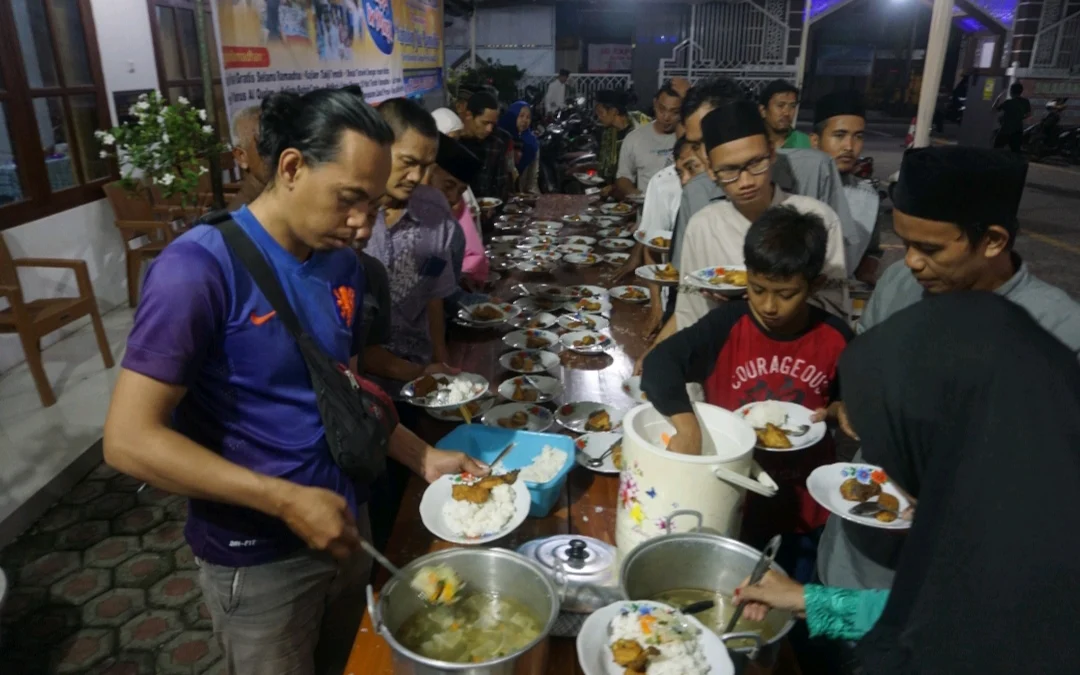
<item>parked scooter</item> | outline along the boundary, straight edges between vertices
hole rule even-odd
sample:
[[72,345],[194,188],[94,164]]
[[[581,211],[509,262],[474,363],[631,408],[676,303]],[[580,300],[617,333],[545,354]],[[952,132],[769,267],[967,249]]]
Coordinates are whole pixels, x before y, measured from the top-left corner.
[[1022,150],[1037,160],[1056,155],[1074,163],[1080,163],[1080,127],[1062,127],[1060,121],[1067,104],[1068,98],[1050,100],[1046,105],[1046,112],[1042,119],[1026,128],[1023,135]]
[[540,143],[540,168],[539,183],[541,191],[547,193],[579,193],[584,189],[573,176],[586,170],[596,162],[596,137],[592,117],[584,109],[585,99],[581,97],[572,102],[570,106],[549,117],[537,126],[536,132]]

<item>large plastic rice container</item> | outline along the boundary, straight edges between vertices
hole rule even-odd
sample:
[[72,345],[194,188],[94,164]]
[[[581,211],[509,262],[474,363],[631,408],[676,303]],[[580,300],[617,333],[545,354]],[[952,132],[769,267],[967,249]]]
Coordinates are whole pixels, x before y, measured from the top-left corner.
[[478,424],[459,425],[434,446],[439,449],[460,451],[489,464],[512,442],[516,445],[502,460],[501,464],[509,471],[522,469],[530,465],[535,457],[539,456],[546,445],[567,453],[566,464],[552,480],[541,484],[524,481],[531,496],[530,517],[544,517],[550,513],[556,502],[569,472],[575,464],[575,449],[573,439],[565,435],[498,429]]

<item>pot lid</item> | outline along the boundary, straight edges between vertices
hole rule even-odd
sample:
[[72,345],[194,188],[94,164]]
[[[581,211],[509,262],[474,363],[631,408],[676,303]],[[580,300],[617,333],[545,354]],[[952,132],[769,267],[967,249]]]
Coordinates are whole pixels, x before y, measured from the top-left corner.
[[557,535],[552,537],[530,541],[520,547],[517,552],[536,561],[561,584],[560,576],[565,579],[565,589],[563,593],[562,610],[572,612],[591,612],[612,602],[612,594],[618,592],[617,580],[616,547],[594,538],[577,535]]

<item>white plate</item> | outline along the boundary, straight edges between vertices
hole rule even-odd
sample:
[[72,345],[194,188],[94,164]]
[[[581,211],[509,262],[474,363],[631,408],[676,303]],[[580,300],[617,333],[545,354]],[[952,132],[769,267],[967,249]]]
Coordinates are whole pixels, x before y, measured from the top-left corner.
[[606,299],[609,291],[601,286],[584,284],[568,286],[566,289],[571,298],[597,298]]
[[[563,261],[567,263],[579,266],[591,266],[599,263],[602,259],[599,255],[587,252],[585,253],[569,253],[563,257]],[[583,249],[588,247],[579,247]]]
[[[633,232],[634,228],[630,226],[623,226],[624,219],[620,217],[601,215],[603,216],[597,216],[594,222],[598,227],[617,229],[625,231],[624,236],[628,236]],[[617,235],[608,235],[611,236],[619,236]]]
[[[518,350],[501,355],[499,361],[500,365],[504,368],[511,371],[526,374],[543,373],[558,366],[560,361],[559,356],[548,351],[540,350]],[[527,354],[534,362],[534,366],[531,370],[527,370],[516,368],[511,365],[511,361],[514,356],[520,353]]]
[[[548,312],[536,312],[530,316],[520,315],[510,322],[513,326],[523,329],[527,327],[534,329],[542,330],[550,328],[558,323],[558,317]],[[533,327],[528,325],[534,321],[533,320],[537,320]]]
[[[475,305],[464,306],[459,312],[458,317],[466,324],[481,327],[495,326],[514,318],[521,313],[521,309],[514,305],[507,303],[479,303]],[[473,318],[472,312],[483,306],[488,306],[493,307],[500,311],[502,315],[499,319],[485,320],[481,321]]]
[[[602,316],[596,315],[581,315],[571,314],[569,315],[563,315],[558,318],[558,325],[564,329],[573,331],[576,330],[590,330],[599,331],[609,328],[610,322]],[[594,325],[590,328],[587,326],[581,326],[571,325],[577,321],[590,322]]]
[[497,540],[513,531],[525,521],[530,507],[530,494],[523,480],[518,480],[510,486],[514,493],[515,514],[499,531],[480,537],[470,539],[454,534],[447,525],[442,511],[443,505],[452,498],[453,480],[460,480],[460,474],[442,476],[430,484],[424,493],[420,505],[420,513],[423,524],[433,535],[451,543],[470,545],[481,544]]
[[647,402],[647,397],[645,393],[641,388],[641,376],[633,376],[623,381],[621,388],[623,392],[637,403]]
[[614,432],[593,432],[581,435],[574,441],[577,452],[575,458],[578,464],[592,471],[611,474],[618,474],[620,470],[614,465],[613,455],[608,455],[599,467],[591,467],[588,463],[588,459],[601,457],[612,445],[622,440],[622,433]]
[[550,312],[561,308],[566,301],[561,298],[553,298],[541,296],[526,296],[515,300],[513,304],[517,306],[526,312]]
[[505,212],[509,214],[525,215],[533,213],[533,207],[525,204],[515,203],[507,205]]
[[747,292],[746,286],[739,286],[723,283],[713,284],[708,280],[726,271],[737,270],[746,271],[745,265],[725,265],[700,269],[687,274],[685,278],[690,285],[703,289],[727,295],[740,295]]
[[[582,298],[578,300],[566,302],[562,307],[565,311],[573,313],[579,312],[590,314],[602,314],[610,312],[612,305],[606,298]],[[587,305],[578,303],[591,303]]]
[[537,260],[526,260],[516,264],[514,268],[522,272],[529,273],[542,273],[550,271],[554,266],[553,264],[545,261]]
[[576,235],[574,236],[568,236],[564,238],[562,243],[572,245],[594,246],[598,240],[594,237],[581,235]]
[[[767,448],[759,444],[755,447],[768,451],[782,453],[796,451],[810,447],[818,443],[827,434],[827,424],[823,421],[815,423],[810,422],[813,411],[797,403],[781,401],[775,401],[784,408],[788,420],[779,427],[793,429],[803,425],[810,425],[810,429],[804,436],[791,438],[792,448],[786,449]],[[761,403],[750,403],[738,408],[735,412],[745,419],[751,408]]]
[[[493,428],[518,430],[536,432],[543,432],[549,429],[553,423],[553,417],[551,411],[534,403],[514,402],[495,406],[482,417],[482,423]],[[526,426],[518,428],[504,427],[499,424],[499,420],[507,418],[517,412],[525,412],[528,417]]]
[[588,185],[599,185],[603,184],[604,180],[601,176],[594,174],[590,174],[582,172],[573,174],[574,178]]
[[631,204],[613,203],[607,203],[600,206],[602,212],[608,215],[623,217],[631,215],[635,209]]
[[497,230],[506,231],[519,231],[525,227],[525,222],[518,220],[506,220],[504,221],[497,221],[494,226]]
[[546,220],[544,221],[535,221],[530,224],[530,227],[537,229],[557,230],[561,230],[564,226],[561,222],[557,221]]
[[482,210],[487,210],[496,208],[504,204],[501,199],[493,198],[480,198],[476,201]]
[[597,235],[601,238],[608,239],[613,238],[620,239],[632,236],[634,232],[633,227],[609,227],[597,231]]
[[[558,345],[560,338],[553,332],[545,330],[528,329],[514,331],[509,333],[503,337],[503,342],[508,346],[514,349],[524,350],[541,349],[550,349]],[[540,338],[548,341],[548,345],[541,347],[531,347],[526,344],[529,337]]]
[[[641,286],[618,286],[609,289],[610,297],[625,302],[635,304],[643,304],[649,302],[651,295],[649,289]],[[635,289],[644,294],[644,297],[636,298],[632,298],[624,297],[631,289]]]
[[550,264],[553,265],[562,259],[562,255],[556,251],[552,250],[553,251],[538,251],[529,253],[528,258],[533,261]]
[[[594,354],[601,353],[613,346],[611,338],[598,332],[587,330],[580,330],[567,333],[561,336],[560,340],[563,347],[572,351],[588,354]],[[577,346],[574,343],[587,337],[592,337],[595,341],[593,345]]]
[[[670,250],[673,231],[649,231],[639,230],[634,233],[633,238],[639,243],[652,250],[662,252],[666,252]],[[667,239],[667,245],[663,246],[652,242],[657,238],[662,238]]]
[[566,429],[579,433],[585,433],[589,431],[585,427],[588,417],[597,412],[603,410],[608,412],[612,427],[612,431],[618,430],[621,426],[624,413],[608,405],[594,402],[577,402],[566,404],[558,408],[556,415],[556,421]]
[[657,276],[657,270],[664,268],[668,265],[664,263],[660,264],[647,265],[637,268],[635,271],[636,276],[647,281],[663,286],[673,286],[678,285],[679,281],[678,275],[673,279],[662,279]]
[[633,204],[643,204],[645,200],[645,192],[639,192],[634,194],[628,195],[624,198],[624,200]]
[[633,240],[620,238],[608,238],[600,240],[599,244],[600,247],[610,250],[622,252],[627,252],[634,247],[635,243]]
[[594,220],[592,216],[585,214],[571,214],[562,217],[562,222],[567,225],[576,226],[584,226],[590,224]]
[[574,254],[589,254],[592,250],[592,246],[572,244],[562,244],[557,246],[556,251],[565,255]]
[[[872,517],[854,516],[849,510],[859,502],[845,500],[841,495],[839,489],[842,483],[849,478],[862,476],[869,480],[875,478],[874,472],[881,471],[879,467],[867,464],[836,463],[818,467],[807,477],[806,484],[811,496],[822,506],[843,519],[860,524],[881,529],[900,530],[911,528],[911,521],[900,518],[890,523],[883,523]],[[893,495],[899,500],[899,509],[901,513],[910,506],[910,502],[898,492],[892,482],[885,482],[882,486],[883,492]]]
[[491,237],[491,242],[498,244],[505,244],[514,245],[521,241],[522,237],[519,235],[499,235]]
[[606,263],[614,265],[623,265],[629,260],[630,256],[628,253],[609,253],[603,256],[603,259]]
[[519,382],[526,389],[532,389],[538,392],[538,401],[524,403],[544,403],[552,400],[563,392],[563,385],[557,378],[539,375],[531,375],[527,377],[521,376],[509,378],[499,386],[498,393],[505,399],[516,402],[525,402],[513,400],[513,394]]
[[[659,603],[643,601],[635,603],[628,601],[621,601],[597,610],[586,619],[576,639],[576,649],[579,663],[585,675],[624,675],[625,669],[614,662],[609,646],[612,641],[610,634],[610,624],[625,605],[640,604],[668,607]],[[687,623],[700,630],[700,640],[706,660],[710,667],[707,675],[734,675],[735,668],[727,649],[719,637],[692,616],[686,616]]]
[[[461,423],[465,421],[460,411],[460,407],[453,408],[443,408],[425,409],[428,414],[438,420],[445,422]],[[495,398],[491,396],[486,396],[470,404],[475,410],[471,416],[474,421],[478,421],[486,411],[490,409],[495,403]]]
[[455,375],[439,374],[433,376],[438,379],[444,378],[452,382],[465,380],[470,383],[472,394],[462,400],[452,403],[440,402],[440,398],[436,394],[441,393],[442,387],[424,398],[415,397],[414,392],[415,385],[424,377],[418,378],[405,384],[400,391],[401,396],[411,404],[423,408],[456,408],[478,399],[486,394],[490,385],[484,376],[472,373],[460,373]]
[[515,245],[518,248],[527,250],[531,250],[535,247],[545,245],[556,245],[556,239],[551,236],[531,236],[529,237],[519,238]]

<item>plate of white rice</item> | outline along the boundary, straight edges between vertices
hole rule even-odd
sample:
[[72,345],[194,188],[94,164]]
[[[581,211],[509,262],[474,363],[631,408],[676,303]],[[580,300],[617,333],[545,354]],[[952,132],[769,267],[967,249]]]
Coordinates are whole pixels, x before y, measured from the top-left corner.
[[624,675],[626,669],[616,663],[612,651],[612,645],[618,640],[635,640],[644,648],[653,647],[660,653],[649,657],[646,672],[650,675],[734,675],[735,669],[727,650],[718,637],[692,616],[686,616],[665,604],[647,601],[623,601],[611,604],[591,614],[582,626],[576,641],[578,661],[586,675]]
[[524,481],[520,479],[509,485],[503,484],[492,489],[486,503],[479,504],[453,499],[453,485],[479,480],[469,474],[452,474],[443,476],[431,483],[425,491],[420,504],[420,513],[423,524],[433,535],[451,543],[467,545],[483,544],[497,540],[515,530],[526,519],[530,506],[530,495]]

